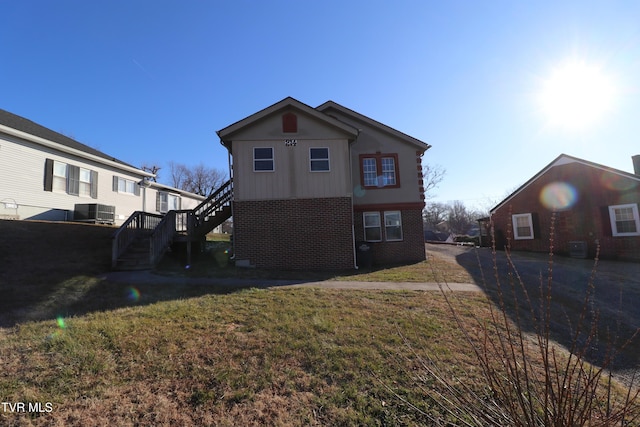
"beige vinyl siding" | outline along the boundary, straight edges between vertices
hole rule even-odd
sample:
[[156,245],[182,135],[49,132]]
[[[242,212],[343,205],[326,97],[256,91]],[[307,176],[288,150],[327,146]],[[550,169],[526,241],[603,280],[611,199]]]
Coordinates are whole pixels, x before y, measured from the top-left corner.
[[[113,174],[138,182],[143,177],[101,165],[101,164],[66,154],[6,135],[0,135],[0,204],[8,200],[19,205],[17,212],[21,219],[36,218],[70,220],[76,203],[96,203],[116,206],[116,224],[122,223],[133,211],[142,209],[142,197],[112,191]],[[64,192],[44,190],[45,164],[46,158],[98,172],[97,198],[69,195]]]
[[[377,189],[362,191],[355,191],[354,204],[401,203],[407,203],[422,202],[419,189],[416,151],[415,147],[389,134],[350,117],[343,115],[336,111],[332,111],[333,116],[361,130],[357,140],[351,144],[352,156],[351,164],[353,187],[360,185],[360,154],[373,154],[377,152],[391,154],[395,152],[398,156],[398,165],[396,165],[397,178],[400,182],[400,188]],[[379,175],[382,171],[377,171]]]
[[[303,198],[316,198],[350,196],[351,192],[351,186],[349,172],[349,142],[345,139],[311,139],[291,138],[296,140],[295,146],[286,146],[284,137],[279,139],[256,141],[233,141],[234,195],[236,201]],[[259,147],[272,147],[274,151],[274,170],[254,172],[253,163],[253,149]],[[329,149],[330,172],[311,172],[309,161],[309,148],[325,148]]]

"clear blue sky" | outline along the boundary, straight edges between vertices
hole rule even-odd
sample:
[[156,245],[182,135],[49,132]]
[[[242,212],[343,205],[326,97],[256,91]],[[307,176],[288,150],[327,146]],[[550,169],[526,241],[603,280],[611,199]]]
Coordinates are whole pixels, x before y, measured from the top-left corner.
[[[485,206],[499,200],[563,152],[623,170],[632,171],[631,155],[640,154],[640,1],[348,1],[172,1],[0,0],[0,106],[137,166],[145,162],[163,165],[159,180],[169,183],[168,161],[194,165],[201,162],[226,171],[227,155],[214,132],[290,95],[314,107],[330,99],[433,145],[424,160],[447,169],[446,177],[434,194],[435,201],[463,200],[469,206]],[[554,123],[541,107],[538,96],[556,68],[571,59],[594,67],[616,87],[607,108],[579,130]]]

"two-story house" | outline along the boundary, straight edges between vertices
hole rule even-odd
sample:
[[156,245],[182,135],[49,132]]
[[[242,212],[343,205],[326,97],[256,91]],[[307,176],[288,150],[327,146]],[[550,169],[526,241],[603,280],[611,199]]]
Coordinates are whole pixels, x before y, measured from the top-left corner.
[[0,109],[0,219],[20,219],[62,221],[72,220],[106,222],[121,225],[134,211],[143,211],[162,215],[173,209],[191,209],[203,201],[204,197],[154,182],[154,175],[25,118]]
[[414,262],[426,259],[421,212],[424,206],[421,158],[430,145],[331,101],[314,108],[289,97],[218,131],[221,143],[228,149],[233,186],[234,254],[236,265],[294,269],[340,269],[357,267],[357,254],[364,241],[371,250],[374,262],[382,264]]

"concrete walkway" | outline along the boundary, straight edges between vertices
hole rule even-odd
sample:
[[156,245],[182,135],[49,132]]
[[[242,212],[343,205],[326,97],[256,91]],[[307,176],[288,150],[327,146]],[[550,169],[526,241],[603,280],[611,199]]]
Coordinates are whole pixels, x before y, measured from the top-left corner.
[[[220,287],[257,288],[306,287],[316,287],[330,289],[390,290],[439,291],[441,286],[436,283],[394,282],[367,282],[330,280],[318,281],[283,280],[250,279],[228,278],[194,277],[188,277],[181,275],[169,275],[155,274],[150,271],[120,271],[103,274],[100,278],[111,282],[128,284],[134,286],[138,284],[187,285]],[[460,283],[449,283],[443,286],[444,290],[474,292],[481,291],[480,287],[474,284]]]

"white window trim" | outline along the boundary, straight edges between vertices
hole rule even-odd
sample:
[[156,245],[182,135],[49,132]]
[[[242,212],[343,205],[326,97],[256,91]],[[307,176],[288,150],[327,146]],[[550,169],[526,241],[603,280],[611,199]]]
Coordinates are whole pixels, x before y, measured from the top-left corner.
[[[370,242],[379,242],[383,241],[382,238],[383,237],[382,232],[382,225],[380,216],[380,212],[363,212],[363,236],[365,241]],[[366,234],[366,229],[369,228],[378,228],[380,231],[380,239],[375,240],[371,240],[367,239]],[[374,227],[368,226],[370,227],[367,227],[366,222],[366,216],[368,215],[376,215],[378,219],[378,225]]]
[[[527,213],[523,214],[512,214],[513,235],[515,240],[531,240],[535,238],[534,234],[532,217],[532,213]],[[517,218],[524,217],[528,218],[528,222],[530,231],[530,236],[519,236],[518,231]]]
[[[613,205],[609,206],[609,214],[612,232],[613,237],[636,236],[640,236],[640,218],[637,204],[624,204],[622,205]],[[618,232],[617,229],[615,217],[615,209],[625,209],[627,208],[631,208],[636,226],[636,232]]]
[[[331,171],[330,156],[330,152],[329,147],[310,147],[309,150],[309,171],[315,173],[324,173],[329,172]],[[326,158],[322,158],[312,159],[311,156],[311,150],[313,150],[314,149],[326,149],[327,151],[327,156]],[[313,170],[312,165],[313,161],[326,161],[328,166],[328,169],[324,170]]]
[[[386,211],[385,210],[384,215],[385,240],[390,242],[397,241],[403,241],[403,232],[402,219],[402,215],[401,211]],[[400,226],[400,238],[398,239],[391,239],[387,238],[388,234],[387,231],[387,227],[392,227],[387,225],[386,219],[388,214],[397,214],[399,215],[400,223],[399,228]]]
[[[53,161],[52,184],[52,191],[59,193],[68,193],[68,186],[67,182],[68,178],[68,164],[60,161],[55,160]],[[57,166],[64,166],[64,175],[57,175],[56,170]],[[56,188],[56,182],[64,182],[64,189]]]
[[[275,151],[273,147],[253,147],[252,151],[253,155],[253,172],[260,173],[264,173],[275,172]],[[271,149],[271,157],[270,159],[256,159],[255,155],[256,151],[256,149],[264,149],[262,148],[267,148]],[[272,169],[270,170],[256,170],[256,161],[267,161],[270,160],[272,163]]]
[[[119,194],[127,195],[136,196],[136,192],[135,187],[138,183],[134,180],[129,179],[121,177],[117,177],[118,182],[118,186],[116,192]],[[133,185],[133,191],[126,191],[127,187],[128,187],[127,183],[132,183]],[[124,185],[125,191],[121,191],[120,188],[120,183],[121,181],[125,183]]]

